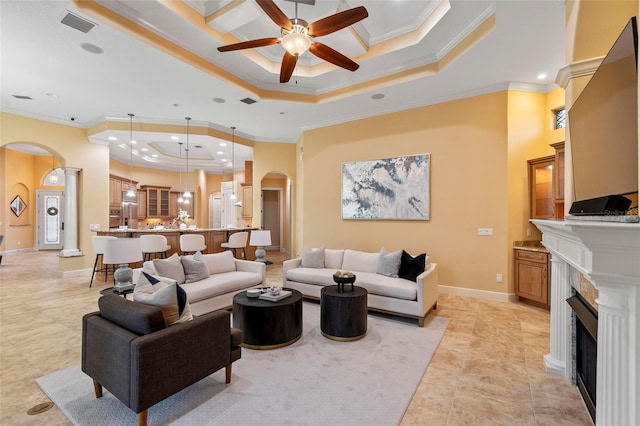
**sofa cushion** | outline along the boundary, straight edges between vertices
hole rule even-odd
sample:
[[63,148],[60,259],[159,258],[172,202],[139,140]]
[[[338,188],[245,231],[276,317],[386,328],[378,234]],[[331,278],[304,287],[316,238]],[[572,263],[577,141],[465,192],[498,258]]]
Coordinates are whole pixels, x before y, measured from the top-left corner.
[[358,273],[355,285],[363,287],[372,295],[377,295],[408,300],[417,300],[417,286],[415,281],[411,281],[399,278],[395,278],[389,277],[375,273]]
[[[171,325],[178,322],[190,321],[193,317],[190,308],[187,295],[184,289],[179,285],[174,282],[169,284],[159,280],[143,271],[139,277],[133,295],[134,300],[146,304],[158,306],[162,309],[167,325]],[[174,288],[175,294],[175,299],[169,292],[168,287]],[[174,319],[174,311],[177,308],[178,319]]]
[[208,278],[196,282],[186,283],[181,287],[186,291],[190,303],[195,303],[206,299],[238,290],[241,290],[258,285],[262,283],[262,275],[254,272],[231,271],[233,272],[224,272],[210,275]]
[[324,262],[325,258],[325,251],[324,247],[316,248],[310,248],[304,247],[302,253],[302,267],[309,268],[325,268]]
[[286,276],[287,280],[292,281],[323,286],[336,284],[333,279],[334,270],[325,268],[308,268],[301,267],[288,270]]
[[236,266],[235,259],[233,255],[232,251],[224,251],[224,252],[202,255],[202,261],[207,265],[210,276],[211,275],[228,272],[236,271]]
[[371,253],[346,249],[344,253],[342,268],[343,270],[355,272],[365,272],[376,273],[377,265],[380,254],[379,252]]
[[381,251],[376,270],[376,273],[394,278],[398,277],[402,254],[402,249],[388,254],[384,248]]
[[209,277],[209,270],[207,265],[202,261],[195,260],[195,255],[194,258],[190,259],[183,257],[180,259],[184,270],[185,276],[185,283],[189,283],[201,280]]
[[418,275],[420,275],[425,269],[426,260],[426,256],[425,252],[413,258],[410,254],[403,250],[401,260],[398,276],[405,279],[412,281],[416,281]]
[[166,324],[164,318],[160,309],[156,307],[133,302],[114,294],[109,294],[101,297],[98,301],[98,304],[101,316],[115,324],[132,332],[141,335],[148,334],[166,328]]
[[324,266],[326,268],[338,270],[342,269],[342,266],[344,254],[344,249],[325,249],[325,253]]
[[185,282],[185,275],[183,267],[179,257],[177,253],[175,253],[166,259],[154,259],[153,262],[155,268],[160,276],[174,279],[179,285]]

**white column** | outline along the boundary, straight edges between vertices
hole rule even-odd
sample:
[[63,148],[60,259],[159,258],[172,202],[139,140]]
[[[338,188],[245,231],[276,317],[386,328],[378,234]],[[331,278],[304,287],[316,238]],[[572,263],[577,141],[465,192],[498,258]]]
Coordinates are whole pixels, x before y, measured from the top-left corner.
[[598,308],[597,374],[596,381],[596,425],[637,425],[637,383],[631,383],[632,378],[636,377],[637,355],[633,349],[638,343],[637,330],[633,319],[637,313],[635,307],[636,293],[636,286],[622,286],[618,283],[607,282],[606,277],[599,277],[596,281],[599,292],[597,300]]
[[73,168],[65,168],[65,203],[64,226],[64,232],[63,249],[59,254],[60,257],[71,257],[83,255],[78,248],[78,174],[81,169]]
[[565,300],[571,296],[571,269],[568,263],[552,252],[551,267],[551,284],[550,289],[551,293],[550,314],[550,352],[544,356],[546,371],[550,373],[566,377],[571,377],[571,308]]

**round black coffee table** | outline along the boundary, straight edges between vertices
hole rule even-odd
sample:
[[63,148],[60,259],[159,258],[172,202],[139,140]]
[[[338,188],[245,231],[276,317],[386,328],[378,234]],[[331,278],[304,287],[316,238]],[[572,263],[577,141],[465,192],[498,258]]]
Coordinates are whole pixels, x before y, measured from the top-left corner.
[[324,336],[332,340],[345,341],[350,341],[357,340],[365,336],[367,329],[367,290],[361,287],[354,286],[352,291],[347,288],[341,289],[339,285],[323,287],[321,291],[321,331]]
[[241,346],[252,349],[274,349],[290,345],[299,339],[302,334],[302,293],[293,289],[284,289],[292,292],[291,296],[275,302],[248,297],[245,290],[233,296],[233,327],[243,330],[243,342]]

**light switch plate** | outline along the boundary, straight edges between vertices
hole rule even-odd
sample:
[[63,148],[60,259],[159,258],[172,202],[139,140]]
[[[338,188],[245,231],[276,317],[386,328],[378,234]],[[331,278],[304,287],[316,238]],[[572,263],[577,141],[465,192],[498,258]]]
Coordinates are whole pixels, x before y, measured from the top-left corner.
[[92,231],[96,231],[100,230],[100,224],[90,224],[90,230]]
[[493,229],[491,228],[478,228],[478,232],[477,230],[479,236],[489,236],[493,235]]

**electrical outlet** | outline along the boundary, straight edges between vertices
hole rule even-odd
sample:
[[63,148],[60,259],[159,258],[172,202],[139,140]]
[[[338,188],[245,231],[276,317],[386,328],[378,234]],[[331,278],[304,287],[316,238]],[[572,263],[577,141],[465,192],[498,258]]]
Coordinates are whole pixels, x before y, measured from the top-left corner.
[[503,274],[498,273],[497,275],[496,273],[496,282],[501,283],[503,282]]
[[532,236],[532,232],[530,228],[527,228],[526,232],[526,236],[529,237],[531,237]]
[[100,230],[100,224],[90,224],[90,231],[96,231]]
[[493,235],[493,229],[491,228],[478,228],[477,234],[480,236],[489,236]]

